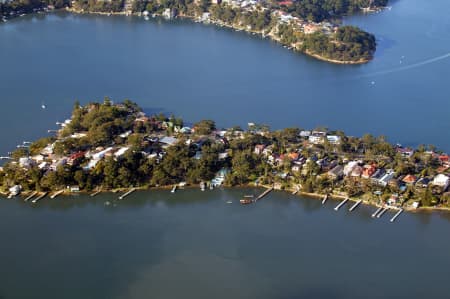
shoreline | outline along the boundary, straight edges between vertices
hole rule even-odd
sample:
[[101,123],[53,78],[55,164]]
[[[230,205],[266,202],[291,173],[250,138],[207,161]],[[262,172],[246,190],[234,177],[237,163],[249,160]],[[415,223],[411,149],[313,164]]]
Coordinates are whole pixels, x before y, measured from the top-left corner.
[[[362,59],[354,61],[352,60],[340,60],[332,59],[310,51],[309,50],[303,51],[298,49],[295,44],[284,44],[271,32],[265,35],[263,31],[249,30],[244,27],[240,27],[235,25],[232,25],[215,20],[203,21],[195,17],[181,14],[177,16],[174,18],[178,18],[191,21],[195,23],[201,23],[204,25],[211,24],[217,27],[225,27],[232,30],[237,31],[242,31],[254,35],[258,35],[264,38],[269,37],[271,41],[275,42],[292,51],[295,53],[301,53],[318,60],[334,64],[343,65],[360,65],[369,63],[373,58],[369,59]],[[132,16],[141,17],[143,13],[129,12],[124,11],[118,12],[98,12],[79,10],[68,7],[64,10],[70,13],[82,15],[86,14],[87,15],[116,16]],[[167,19],[160,15],[155,15],[158,17],[169,21],[172,19]]]
[[[46,192],[48,194],[42,199],[53,199],[49,197],[57,192],[64,191],[57,196],[66,197],[73,197],[79,195],[91,196],[92,194],[97,193],[96,195],[115,194],[124,193],[132,189],[143,192],[158,191],[170,191],[175,185],[163,185],[165,186],[143,187],[135,187],[99,190],[95,190],[88,191],[82,190],[78,192],[72,192],[64,190]],[[408,207],[399,207],[383,205],[356,197],[349,197],[344,195],[334,194],[328,194],[328,200],[341,201],[347,199],[351,202],[357,202],[358,200],[362,200],[361,204],[372,207],[379,208],[386,208],[397,211],[402,209],[406,212],[416,213],[425,212],[431,212],[438,211],[450,213],[450,208],[444,207],[420,207],[416,208]],[[307,199],[322,200],[327,194],[314,192],[306,192],[298,190],[292,187],[282,189],[274,189],[274,191],[280,191],[298,197],[304,197]],[[222,185],[218,187],[214,187],[214,189],[244,189],[248,188],[267,189],[273,186],[262,184],[256,185],[253,183],[250,184],[233,186],[226,186]],[[12,198],[7,198],[8,193],[0,192],[0,200],[11,200],[18,199],[22,200],[37,190],[27,190]],[[196,189],[200,190],[197,185],[188,185],[181,187],[177,185],[177,190],[189,190]],[[125,199],[117,199],[121,201]],[[38,193],[44,193],[42,190],[41,192]]]

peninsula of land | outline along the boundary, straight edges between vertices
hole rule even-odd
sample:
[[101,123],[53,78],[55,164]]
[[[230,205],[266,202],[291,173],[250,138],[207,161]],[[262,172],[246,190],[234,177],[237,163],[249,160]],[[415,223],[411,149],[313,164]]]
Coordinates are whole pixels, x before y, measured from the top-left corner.
[[445,209],[450,207],[450,194],[447,190],[450,183],[450,157],[433,146],[420,146],[416,149],[389,144],[383,136],[377,137],[367,134],[360,138],[348,136],[341,131],[331,131],[325,128],[310,130],[295,128],[271,131],[267,126],[249,123],[247,129],[236,127],[219,130],[213,120],[202,120],[189,127],[178,117],[162,115],[147,115],[134,103],[128,100],[115,104],[108,98],[101,103],[92,103],[82,106],[76,102],[71,117],[59,124],[58,130],[51,131],[56,136],[46,137],[33,142],[25,142],[8,157],[1,157],[9,160],[0,170],[0,191],[13,197],[22,192],[27,195],[39,192],[43,194],[51,191],[57,194],[84,191],[98,192],[119,189],[145,189],[154,187],[203,186],[232,186],[254,184],[319,197],[326,195],[337,198],[360,200],[369,204],[399,208],[426,208]]
[[376,41],[373,35],[353,26],[340,26],[342,16],[358,12],[376,11],[386,6],[389,0],[316,0],[286,1],[272,0],[268,1],[246,0],[161,0],[154,1],[144,0],[98,0],[94,1],[78,0],[73,1],[63,0],[32,0],[28,1],[12,0],[0,4],[0,14],[5,22],[9,18],[27,13],[57,8],[64,8],[73,13],[86,13],[138,15],[146,19],[159,16],[169,19],[178,17],[191,19],[197,22],[210,23],[240,31],[244,31],[277,41],[285,47],[303,53],[320,60],[338,64],[360,64],[369,62],[373,58],[376,48]]

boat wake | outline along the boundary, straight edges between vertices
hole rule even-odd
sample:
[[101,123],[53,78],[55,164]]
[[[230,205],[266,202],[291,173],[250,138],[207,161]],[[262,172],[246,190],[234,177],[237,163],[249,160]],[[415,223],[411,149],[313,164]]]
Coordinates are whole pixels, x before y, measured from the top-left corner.
[[359,76],[359,78],[369,77],[388,74],[393,73],[404,71],[420,67],[440,61],[446,59],[450,57],[450,53],[446,53],[448,54],[443,55],[433,58],[425,60],[424,61],[408,65],[387,70],[375,72]]

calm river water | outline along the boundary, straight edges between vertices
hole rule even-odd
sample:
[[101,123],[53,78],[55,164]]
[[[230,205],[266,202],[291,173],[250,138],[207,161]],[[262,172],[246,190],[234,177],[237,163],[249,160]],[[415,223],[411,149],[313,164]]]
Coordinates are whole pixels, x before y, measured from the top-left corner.
[[[244,125],[249,121],[266,123],[275,128],[298,126],[307,128],[323,125],[357,135],[368,133],[387,135],[391,141],[411,145],[432,143],[450,152],[449,120],[450,36],[449,1],[398,0],[392,2],[392,9],[368,16],[356,16],[345,20],[376,34],[379,45],[374,62],[360,66],[340,66],[328,64],[289,51],[272,42],[245,34],[185,21],[148,21],[135,17],[80,16],[61,13],[25,17],[0,24],[0,93],[2,108],[0,112],[0,156],[14,148],[17,143],[43,135],[69,114],[75,99],[86,102],[109,96],[115,100],[130,98],[149,111],[173,113],[189,121],[212,117],[221,126]],[[183,190],[173,194],[167,191],[152,191],[133,194],[124,201],[115,201],[116,195],[105,194],[93,199],[83,196],[53,200],[45,199],[35,206],[16,200],[0,200],[0,298],[293,298],[447,298],[450,263],[449,215],[444,213],[424,214],[402,214],[394,224],[388,222],[390,214],[375,220],[370,217],[373,208],[361,207],[350,214],[345,208],[335,213],[332,200],[323,208],[318,201],[274,192],[256,205],[244,207],[236,202],[242,195],[256,190],[233,189],[208,191]]]
[[389,223],[390,213],[376,220],[369,216],[375,208],[363,206],[350,213],[345,207],[336,213],[333,208],[337,203],[329,200],[324,207],[319,200],[305,199],[281,192],[274,192],[255,205],[241,206],[238,201],[244,194],[261,192],[260,190],[244,189],[202,191],[196,190],[179,190],[174,195],[167,191],[153,191],[136,193],[119,202],[116,195],[105,194],[95,198],[80,196],[71,199],[45,200],[34,206],[20,201],[0,200],[0,235],[2,239],[0,247],[0,298],[193,298],[402,298],[447,298],[450,242],[448,235],[450,214],[402,214],[395,223]]

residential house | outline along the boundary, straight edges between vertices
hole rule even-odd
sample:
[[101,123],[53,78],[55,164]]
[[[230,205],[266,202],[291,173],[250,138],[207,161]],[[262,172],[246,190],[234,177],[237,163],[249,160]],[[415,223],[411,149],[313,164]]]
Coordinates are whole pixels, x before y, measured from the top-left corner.
[[407,175],[402,179],[402,183],[403,182],[406,184],[410,185],[415,184],[415,183],[417,180],[416,176],[408,174],[409,175]]
[[171,146],[177,143],[178,141],[178,139],[170,136],[167,136],[162,138],[158,141],[163,144],[163,147]]
[[363,168],[360,166],[358,165],[354,167],[350,175],[352,176],[350,177],[359,177],[361,176],[363,172]]
[[328,142],[331,144],[337,145],[340,144],[341,140],[341,137],[336,135],[329,135],[327,136],[326,137]]
[[304,137],[306,138],[310,136],[311,135],[311,131],[308,131],[304,130],[300,132],[299,135],[300,137]]
[[366,164],[368,165],[364,165],[362,174],[361,176],[366,179],[368,179],[375,173],[377,169],[375,165],[375,164],[370,165]]
[[429,184],[431,181],[431,179],[424,177],[422,178],[421,178],[417,181],[415,185],[417,186],[415,187],[426,188],[427,188]]
[[344,167],[341,165],[337,165],[332,169],[329,171],[328,171],[327,175],[334,180],[338,180],[342,178],[344,175]]
[[396,152],[401,154],[403,157],[407,158],[411,157],[414,153],[414,150],[410,148],[397,147],[396,150]]
[[448,187],[450,183],[450,179],[447,175],[441,174],[439,174],[435,176],[432,183],[434,185],[442,188],[442,191],[445,191]]
[[343,171],[345,176],[349,176],[355,167],[358,166],[358,161],[352,161],[348,162],[344,167],[344,170]]
[[22,157],[20,158],[19,159],[19,165],[24,168],[29,168],[36,163],[35,162],[35,161],[29,157]]
[[[390,169],[386,171],[377,181],[378,184],[385,187],[386,186],[392,181],[395,175],[395,172],[391,169]],[[393,181],[397,182],[396,180]]]
[[322,135],[317,134],[313,134],[308,137],[308,141],[313,144],[322,144],[324,141],[324,136]]
[[379,183],[379,180],[383,177],[386,172],[383,168],[378,168],[375,172],[371,177],[372,182],[377,183],[375,184]]
[[395,193],[394,195],[393,193],[387,201],[388,205],[394,206],[399,204],[399,195]]
[[265,150],[265,145],[261,144],[257,144],[256,146],[255,144],[254,153],[258,155],[259,155],[263,154],[264,148]]
[[71,166],[76,165],[83,157],[84,159],[85,153],[83,152],[78,152],[69,156],[68,161],[67,159],[67,164]]

